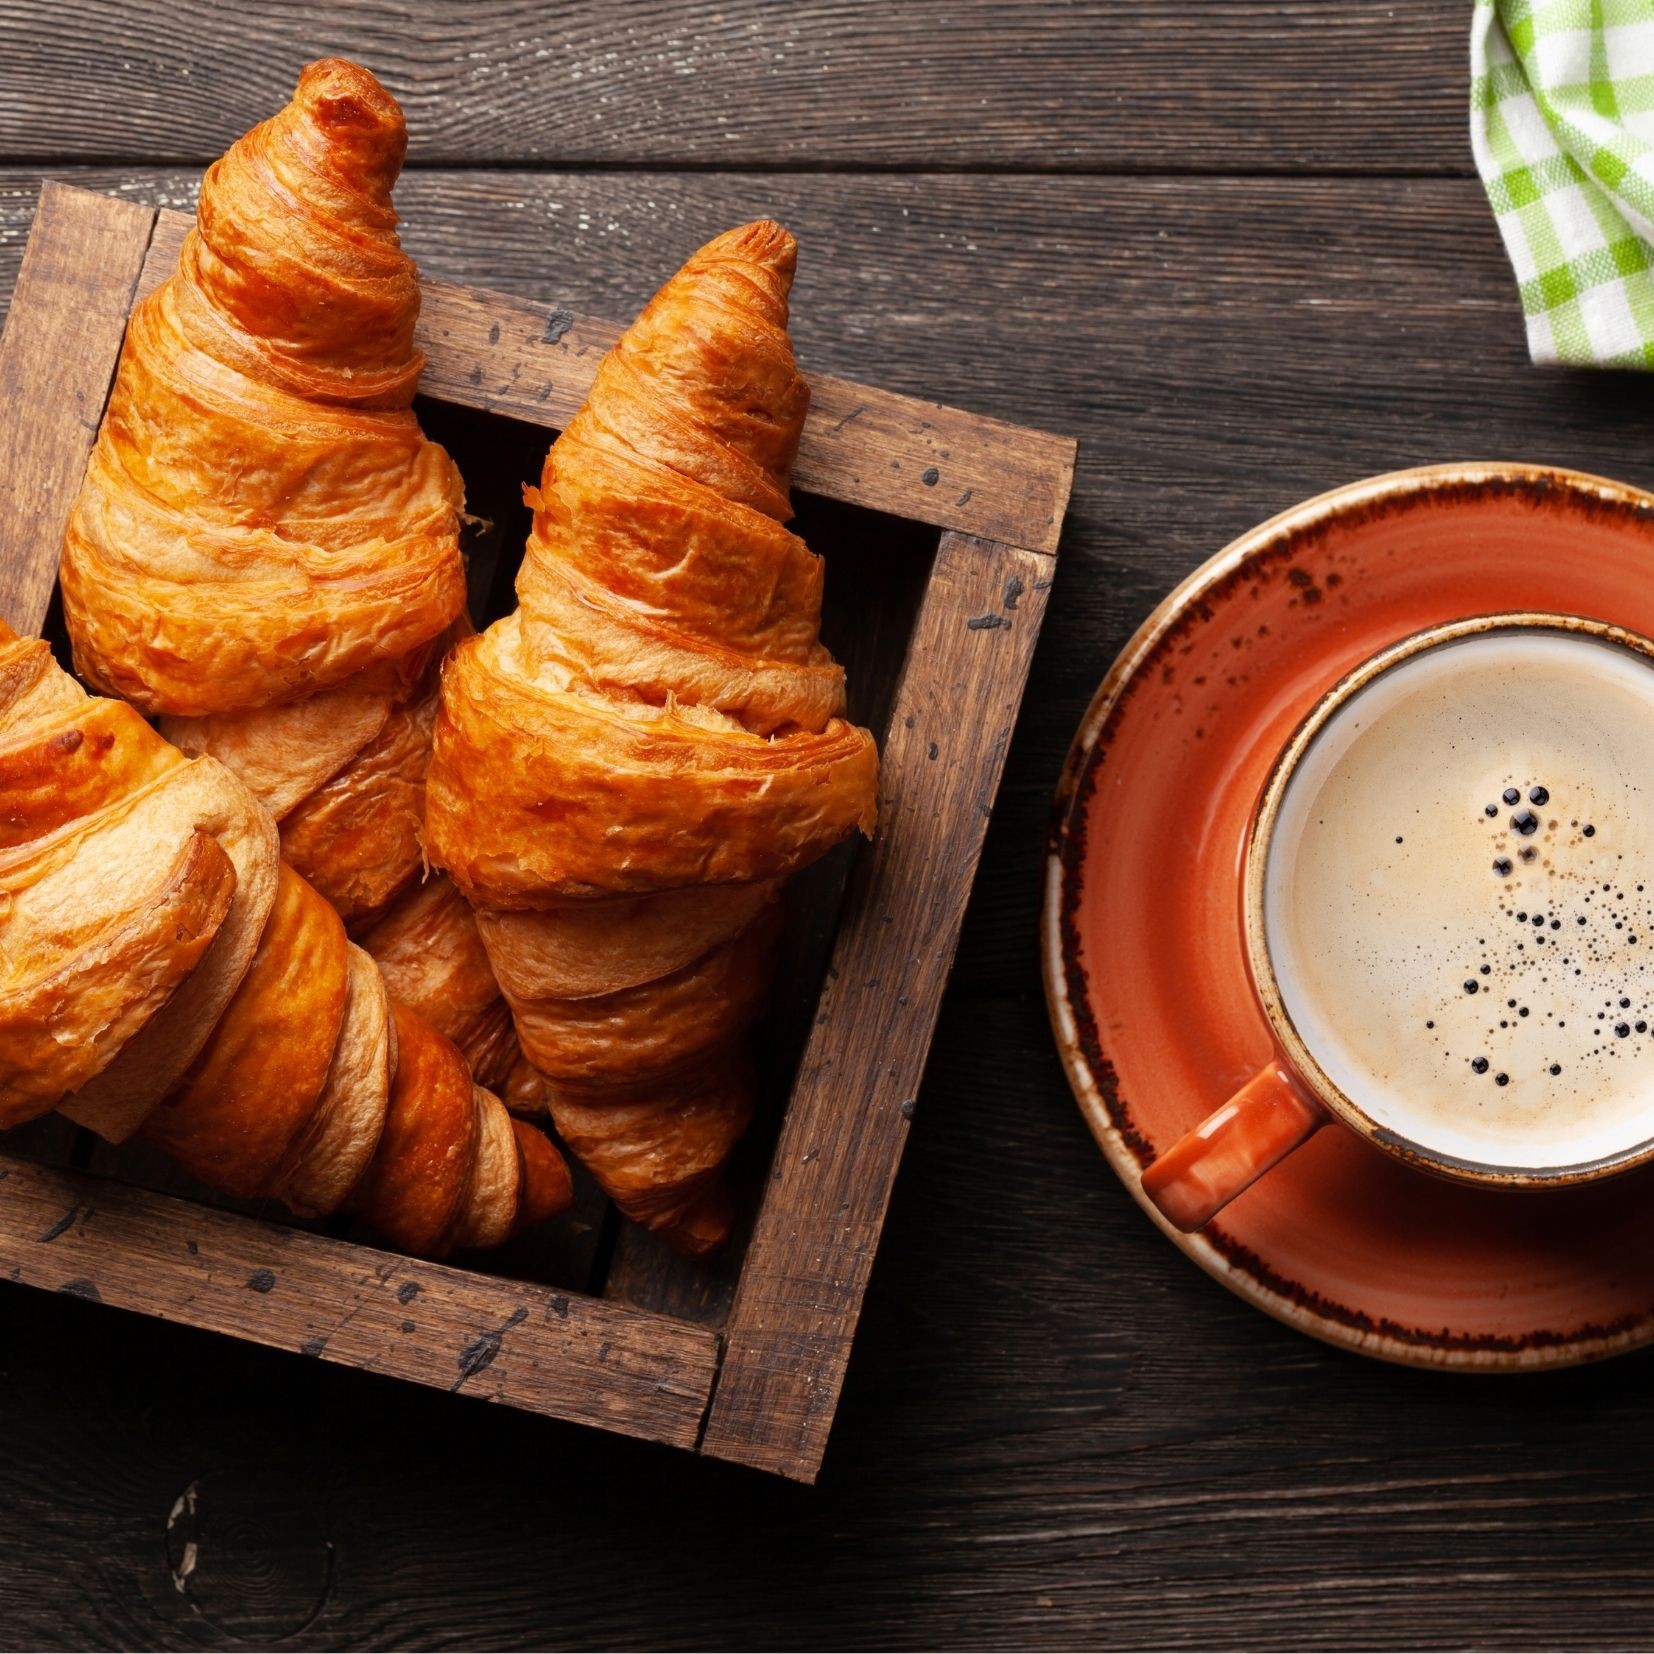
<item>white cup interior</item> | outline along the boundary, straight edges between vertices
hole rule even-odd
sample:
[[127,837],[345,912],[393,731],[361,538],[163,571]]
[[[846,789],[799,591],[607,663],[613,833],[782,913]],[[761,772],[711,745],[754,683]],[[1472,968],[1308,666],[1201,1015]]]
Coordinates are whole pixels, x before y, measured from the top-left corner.
[[1331,711],[1308,738],[1278,794],[1262,870],[1262,931],[1279,1005],[1330,1102],[1446,1170],[1574,1176],[1644,1153],[1654,1135],[1654,662],[1633,647],[1586,632],[1527,625],[1480,630],[1420,647],[1372,676]]

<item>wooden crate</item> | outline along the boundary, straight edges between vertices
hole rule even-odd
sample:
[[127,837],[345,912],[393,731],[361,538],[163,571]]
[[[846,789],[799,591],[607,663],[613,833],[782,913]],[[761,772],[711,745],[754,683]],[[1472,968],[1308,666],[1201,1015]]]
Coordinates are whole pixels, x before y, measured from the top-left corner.
[[[796,470],[802,531],[829,560],[825,634],[849,672],[853,713],[881,737],[881,827],[871,846],[845,848],[799,879],[776,1003],[764,1031],[769,1107],[737,1160],[751,1220],[723,1259],[693,1267],[616,1217],[586,1181],[571,1219],[462,1266],[413,1260],[190,1186],[141,1144],[113,1150],[53,1117],[0,1145],[0,1276],[295,1352],[662,1442],[809,1481],[822,1460],[864,1292],[1047,598],[1076,453],[1073,441],[839,380],[818,377]],[[188,218],[50,183],[44,186],[0,346],[0,612],[17,630],[54,633],[57,549],[109,391],[130,306],[172,271]],[[547,439],[578,407],[616,328],[570,312],[446,282],[424,284],[422,419],[465,472],[472,508],[493,521],[471,548],[473,609],[483,621],[506,609],[526,525],[519,483],[536,478]]]

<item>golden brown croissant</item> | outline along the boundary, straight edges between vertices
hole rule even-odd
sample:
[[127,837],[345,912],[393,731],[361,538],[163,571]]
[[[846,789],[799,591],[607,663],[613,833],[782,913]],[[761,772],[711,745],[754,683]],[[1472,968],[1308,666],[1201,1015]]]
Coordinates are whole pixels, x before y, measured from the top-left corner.
[[19,639],[0,622],[0,1127],[39,1117],[55,1108],[117,1142],[138,1130],[215,1189],[238,1196],[274,1195],[305,1216],[351,1209],[393,1244],[424,1255],[489,1244],[569,1204],[568,1168],[543,1134],[510,1118],[497,1098],[474,1083],[457,1048],[389,997],[372,959],[348,941],[337,913],[279,857],[275,825],[247,788],[213,758],[186,759],[127,705],[89,696],[53,662],[44,642]]
[[544,1080],[525,1060],[469,905],[448,879],[435,875],[401,895],[386,914],[358,936],[359,943],[376,960],[392,996],[421,1015],[461,1049],[479,1083],[500,1092],[513,1114],[547,1113]]
[[[420,299],[415,265],[399,246],[390,194],[406,144],[401,110],[367,71],[335,59],[305,69],[291,105],[238,141],[204,178],[199,214],[174,274],[135,312],[103,428],[65,539],[62,570],[66,615],[82,675],[161,715],[163,732],[187,753],[213,755],[246,782],[279,822],[283,856],[355,926],[383,917],[363,941],[370,953],[417,929],[425,956],[391,983],[396,994],[463,1046],[480,1084],[505,1086],[514,1107],[533,1108],[535,1091],[471,920],[430,925],[444,905],[410,888],[421,867],[424,795],[440,659],[464,600],[458,536],[463,487],[445,452],[423,437],[410,407],[423,360],[412,342]],[[463,1016],[442,989],[469,978]],[[414,904],[397,924],[398,900]]]
[[791,514],[787,483],[809,397],[785,331],[796,244],[781,226],[763,221],[723,235],[696,254],[654,299],[601,365],[588,400],[548,453],[513,615],[457,647],[445,668],[427,796],[428,852],[469,897],[527,1057],[548,1080],[550,1110],[561,1134],[625,1212],[694,1254],[719,1244],[731,1224],[720,1168],[751,1114],[751,1085],[743,1037],[763,998],[784,877],[875,820],[876,750],[870,734],[843,721],[843,674],[819,640],[822,563],[783,523]]
[[435,664],[465,601],[459,530],[464,487],[445,451],[425,438],[410,407],[424,360],[412,341],[419,308],[418,272],[398,241],[391,191],[406,148],[405,124],[395,101],[366,70],[335,58],[305,68],[291,104],[240,139],[207,173],[177,271],[134,310],[106,416],[64,542],[61,589],[78,671],[87,681],[163,718],[162,732],[187,752],[212,754],[238,773],[279,820],[285,857],[350,920],[382,909],[420,868],[424,778],[436,692]]

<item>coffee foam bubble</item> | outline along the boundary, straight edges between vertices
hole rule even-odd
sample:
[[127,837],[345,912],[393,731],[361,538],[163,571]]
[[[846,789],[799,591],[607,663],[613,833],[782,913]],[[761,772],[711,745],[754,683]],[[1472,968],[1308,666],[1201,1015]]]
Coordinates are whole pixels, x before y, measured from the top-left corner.
[[1264,923],[1282,1003],[1329,1080],[1380,1126],[1443,1156],[1513,1169],[1589,1164],[1654,1136],[1654,666],[1631,650],[1586,636],[1532,630],[1474,635],[1405,660],[1360,691],[1319,731],[1283,795],[1265,873]]

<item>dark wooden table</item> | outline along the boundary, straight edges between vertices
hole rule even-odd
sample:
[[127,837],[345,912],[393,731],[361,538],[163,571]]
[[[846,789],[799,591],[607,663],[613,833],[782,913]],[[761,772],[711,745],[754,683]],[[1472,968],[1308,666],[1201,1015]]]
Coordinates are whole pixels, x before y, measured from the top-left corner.
[[1644,378],[1539,373],[1527,364],[1514,288],[1471,166],[1465,120],[1467,7],[1438,0],[1098,0],[1098,4],[792,4],[298,3],[246,8],[168,0],[0,0],[0,291],[8,293],[41,175],[186,207],[200,167],[283,99],[301,62],[331,50],[361,57],[405,99],[414,141],[400,196],[408,243],[427,269],[625,319],[693,245],[758,211],[784,217],[804,244],[794,323],[805,364],[1078,435],[1082,462],[1056,592],[821,1486],[814,1491],[0,1284],[0,1646],[824,1646],[1029,1643],[1128,1646],[1598,1646],[1654,1643],[1654,1356],[1533,1379],[1438,1378],[1329,1351],[1241,1306],[1157,1237],[1104,1166],[1073,1107],[1049,1037],[1036,964],[1039,858],[1049,795],[1071,731],[1111,656],[1168,586],[1253,521],[1331,484],[1398,465],[1463,457],[1550,459],[1654,486],[1654,394]]

